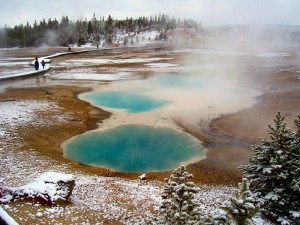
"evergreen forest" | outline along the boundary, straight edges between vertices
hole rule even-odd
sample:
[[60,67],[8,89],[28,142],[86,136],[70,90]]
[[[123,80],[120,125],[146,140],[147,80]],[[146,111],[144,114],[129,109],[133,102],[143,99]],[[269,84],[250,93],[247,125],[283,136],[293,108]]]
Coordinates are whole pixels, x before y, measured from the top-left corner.
[[166,39],[168,31],[171,31],[178,28],[199,31],[201,24],[188,18],[183,20],[179,19],[171,18],[167,15],[163,14],[147,17],[140,17],[137,19],[133,19],[132,17],[121,20],[114,19],[113,17],[109,16],[105,19],[104,17],[96,18],[95,13],[91,20],[85,19],[83,20],[71,21],[68,16],[62,16],[61,20],[53,19],[49,18],[47,22],[44,18],[39,24],[36,20],[32,26],[28,21],[25,25],[23,24],[17,25],[12,28],[7,26],[0,30],[0,47],[29,47],[52,46],[67,46],[71,44],[76,44],[80,46],[89,42],[93,43],[96,45],[111,45],[117,38],[117,34],[126,35],[129,37],[122,42],[126,45],[129,41],[130,35],[133,36],[141,32],[152,31],[157,31],[159,35],[155,38],[161,40]]

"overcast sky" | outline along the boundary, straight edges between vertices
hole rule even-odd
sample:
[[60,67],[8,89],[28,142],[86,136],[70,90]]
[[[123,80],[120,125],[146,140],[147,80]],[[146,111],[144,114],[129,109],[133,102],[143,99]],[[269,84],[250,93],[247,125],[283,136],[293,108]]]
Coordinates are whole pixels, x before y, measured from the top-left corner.
[[56,18],[60,21],[62,15],[68,15],[70,19],[74,21],[78,19],[91,18],[94,12],[99,19],[100,15],[107,17],[109,15],[116,19],[125,19],[128,15],[136,18],[140,16],[148,16],[162,13],[167,14],[176,18],[190,18],[202,23],[203,26],[209,26],[233,24],[248,24],[252,25],[263,24],[281,24],[300,25],[300,0],[0,0],[0,27],[7,25],[12,27],[21,23],[26,24],[27,21],[32,24],[35,20],[38,22],[45,18],[47,22],[48,18]]

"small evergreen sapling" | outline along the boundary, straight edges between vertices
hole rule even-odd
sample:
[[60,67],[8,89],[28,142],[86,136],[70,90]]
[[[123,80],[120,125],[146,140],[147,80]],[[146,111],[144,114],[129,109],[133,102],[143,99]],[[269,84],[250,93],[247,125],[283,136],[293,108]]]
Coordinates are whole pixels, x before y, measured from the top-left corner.
[[249,159],[250,164],[243,166],[244,175],[250,182],[250,189],[261,202],[262,213],[272,220],[283,223],[288,224],[289,222],[294,223],[298,220],[297,215],[299,215],[300,207],[300,124],[300,117],[294,122],[298,131],[294,132],[287,128],[282,115],[279,112],[274,120],[275,125],[269,127],[270,140],[261,140],[261,144],[253,147],[254,154],[252,158]]
[[236,192],[234,197],[230,198],[230,200],[229,201],[225,201],[221,206],[221,207],[225,212],[223,215],[222,213],[219,220],[221,222],[218,224],[230,224],[245,225],[249,225],[253,224],[252,218],[256,213],[258,211],[258,207],[256,205],[255,200],[251,193],[249,189],[249,184],[247,179],[243,177],[242,183],[238,184],[239,188]]
[[191,224],[195,225],[200,223],[200,209],[198,205],[195,201],[194,196],[198,191],[193,182],[189,182],[189,180],[192,176],[192,174],[189,174],[184,166],[181,166],[173,171],[169,179],[164,180],[166,183],[163,190],[162,197],[163,201],[160,207],[160,212],[163,218],[168,224],[173,225],[184,225]]

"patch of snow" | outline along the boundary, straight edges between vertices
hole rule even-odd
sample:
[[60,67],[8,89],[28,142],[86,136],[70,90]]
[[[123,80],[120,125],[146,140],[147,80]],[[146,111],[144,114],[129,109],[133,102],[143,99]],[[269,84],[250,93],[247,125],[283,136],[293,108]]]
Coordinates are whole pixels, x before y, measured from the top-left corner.
[[50,200],[51,202],[55,202],[59,199],[61,199],[65,198],[68,194],[68,190],[60,187],[58,184],[59,181],[68,182],[74,180],[74,176],[69,174],[60,173],[54,172],[46,172],[41,175],[37,177],[35,181],[26,185],[19,187],[15,189],[14,195],[20,196],[24,196],[25,195],[29,197],[35,198],[37,196],[42,198],[46,200],[46,201]]
[[268,167],[263,169],[263,174],[271,174],[272,172],[272,170],[273,168]]
[[1,107],[0,116],[0,124],[2,125],[7,124],[11,126],[17,125],[15,124],[21,125],[24,123],[29,123],[34,120],[34,112],[36,111],[45,110],[49,107],[49,103],[45,101],[37,101],[27,100],[22,102],[16,101],[8,101],[0,102],[0,109]]
[[0,136],[4,136],[6,133],[1,127],[0,130]]
[[269,192],[265,197],[265,199],[268,199],[275,200],[275,201],[279,199],[277,194],[273,193],[274,192]]
[[60,63],[60,65],[67,65],[71,63],[72,64],[78,65],[87,64],[99,64],[103,65],[103,64],[107,65],[110,64],[114,64],[139,63],[144,63],[156,61],[169,60],[173,58],[163,58],[155,57],[153,58],[138,58],[120,59],[103,59],[99,58],[93,59],[78,59],[68,60],[65,62]]
[[41,64],[39,66],[39,70],[33,70],[32,68],[28,71],[24,72],[20,72],[11,74],[4,75],[0,75],[0,80],[3,79],[14,78],[18,77],[22,77],[31,75],[38,74],[42,72],[46,71],[50,69],[50,66],[46,64],[44,68],[43,68]]
[[90,47],[88,48],[93,47],[93,48],[96,46],[92,44],[94,43],[87,43],[80,46],[83,48],[85,48]]
[[32,57],[0,57],[0,61],[25,61],[32,60]]
[[232,196],[234,191],[234,188],[220,185],[221,186],[205,185],[197,185],[199,188],[199,192],[195,194],[197,195],[195,197],[198,201],[200,205],[201,211],[204,213],[211,212],[220,206],[220,203]]
[[132,73],[126,72],[119,72],[117,73],[112,74],[108,74],[88,73],[63,73],[52,75],[51,74],[51,78],[56,79],[76,80],[90,80],[109,81],[113,81],[125,79],[134,79],[138,78],[138,76]]
[[[55,111],[61,108],[55,104],[46,101],[28,100],[20,101],[10,100],[0,102],[0,125],[1,127],[0,132],[0,136],[5,136],[5,135],[9,136],[11,132],[12,132],[18,127],[28,124],[39,126],[43,124],[46,125],[45,121],[39,119],[39,113],[46,113],[50,108]],[[65,117],[57,116],[58,121],[63,121]]]
[[38,183],[40,181],[47,182],[51,182],[56,183],[60,181],[67,182],[74,180],[74,176],[70,174],[59,173],[51,171],[43,173],[40,177],[37,178]]
[[27,62],[16,62],[4,61],[0,61],[0,66],[11,66],[22,65],[26,65],[29,63]]
[[145,180],[146,178],[146,174],[143,174],[138,177],[140,180]]
[[36,215],[38,218],[39,216],[39,218],[43,216],[44,215],[40,212],[39,211]]
[[9,124],[10,126],[14,126],[15,124],[22,125],[22,123],[26,123],[33,122],[34,118],[34,112],[42,110],[43,111],[47,110],[48,107],[50,107],[48,102],[44,101],[24,100],[26,101],[21,102],[17,101],[8,101],[0,102],[0,106],[1,110],[0,115],[0,123],[1,125],[5,124]]
[[253,221],[253,225],[271,225],[273,224],[268,222],[262,218],[260,213],[259,213],[257,214],[256,214],[252,220]]
[[[135,33],[133,32],[129,33],[125,33],[121,32],[116,34],[116,38],[114,41],[115,44],[122,45],[124,44],[124,41],[127,37],[128,41],[128,45],[126,46],[143,46],[152,43],[157,42],[159,42],[155,40],[159,35],[160,33],[157,31],[147,31],[145,32]],[[132,41],[133,43],[133,44],[131,43]]]
[[4,67],[0,68],[0,77],[6,76],[9,75],[20,74],[28,72],[32,72],[33,70],[32,65],[31,67],[28,63],[28,65],[20,67]]
[[[160,189],[155,182],[143,183],[139,181],[132,181],[120,178],[111,178],[91,176],[85,176],[76,180],[76,185],[73,192],[73,200],[75,204],[78,204],[92,210],[96,211],[106,219],[115,220],[122,222],[126,222],[125,219],[126,215],[130,214],[131,225],[140,218],[142,212],[146,213],[142,218],[149,223],[152,219],[154,207],[159,205],[161,199],[160,196]],[[130,203],[131,210],[129,212],[125,202]],[[102,196],[99,198],[95,198],[95,196]]]
[[281,225],[291,225],[290,222],[281,217],[277,220],[278,223],[279,221]]
[[29,60],[33,59],[31,58],[26,58],[8,57],[2,58],[4,57],[0,57],[0,66],[6,66],[11,67],[9,66],[25,65],[29,65],[28,59]]
[[296,218],[300,219],[300,211],[292,211],[291,214],[294,218]]
[[165,63],[147,63],[149,64],[144,64],[146,65],[153,68],[162,68],[171,67],[175,67],[179,66],[179,64]]

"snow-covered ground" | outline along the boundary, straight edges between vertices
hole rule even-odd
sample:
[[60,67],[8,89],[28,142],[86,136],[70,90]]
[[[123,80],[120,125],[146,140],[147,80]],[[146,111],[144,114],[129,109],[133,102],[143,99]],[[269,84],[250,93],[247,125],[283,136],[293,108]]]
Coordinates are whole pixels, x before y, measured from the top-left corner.
[[166,63],[154,63],[156,64],[147,65],[147,64],[143,67],[138,66],[132,67],[113,67],[107,66],[95,69],[89,68],[84,68],[78,67],[66,70],[61,72],[57,71],[47,73],[47,77],[52,79],[59,80],[59,79],[64,80],[86,80],[105,81],[128,80],[132,80],[141,79],[145,78],[139,73],[148,72],[162,73],[175,72],[180,72],[183,68],[180,66],[169,66],[163,65]]
[[139,77],[138,75],[133,73],[127,72],[107,73],[94,73],[92,72],[88,73],[85,71],[80,72],[80,71],[77,73],[73,71],[71,74],[70,71],[67,73],[60,73],[55,75],[51,75],[51,78],[56,79],[75,80],[88,80],[107,81],[112,81],[130,79],[138,79]]
[[29,60],[32,60],[32,58],[26,57],[0,57],[0,65],[3,66],[8,66],[21,65],[28,64]]
[[92,59],[79,59],[67,60],[63,62],[59,63],[59,65],[69,65],[73,66],[74,65],[78,66],[83,66],[87,64],[96,64],[100,65],[117,64],[137,63],[144,63],[157,61],[168,60],[173,58],[159,58],[155,57],[157,58],[136,58],[118,59],[104,59],[100,58]]
[[[33,100],[19,101],[12,100],[0,102],[0,125],[1,123],[0,130],[0,137],[5,136],[9,137],[17,127],[24,126],[27,124],[31,124],[36,126],[45,125],[45,122],[37,119],[38,114],[42,112],[46,113],[50,108],[55,111],[59,109],[59,107],[50,103],[46,101],[37,101]],[[57,121],[62,121],[64,118],[57,116]]]
[[24,73],[32,71],[32,67],[29,65],[29,61],[33,59],[31,58],[24,58],[8,57],[1,57],[0,60],[0,79],[5,76],[14,74],[19,73]]
[[144,64],[150,67],[151,68],[165,68],[176,67],[180,66],[180,64],[166,63],[146,63],[148,64]]

